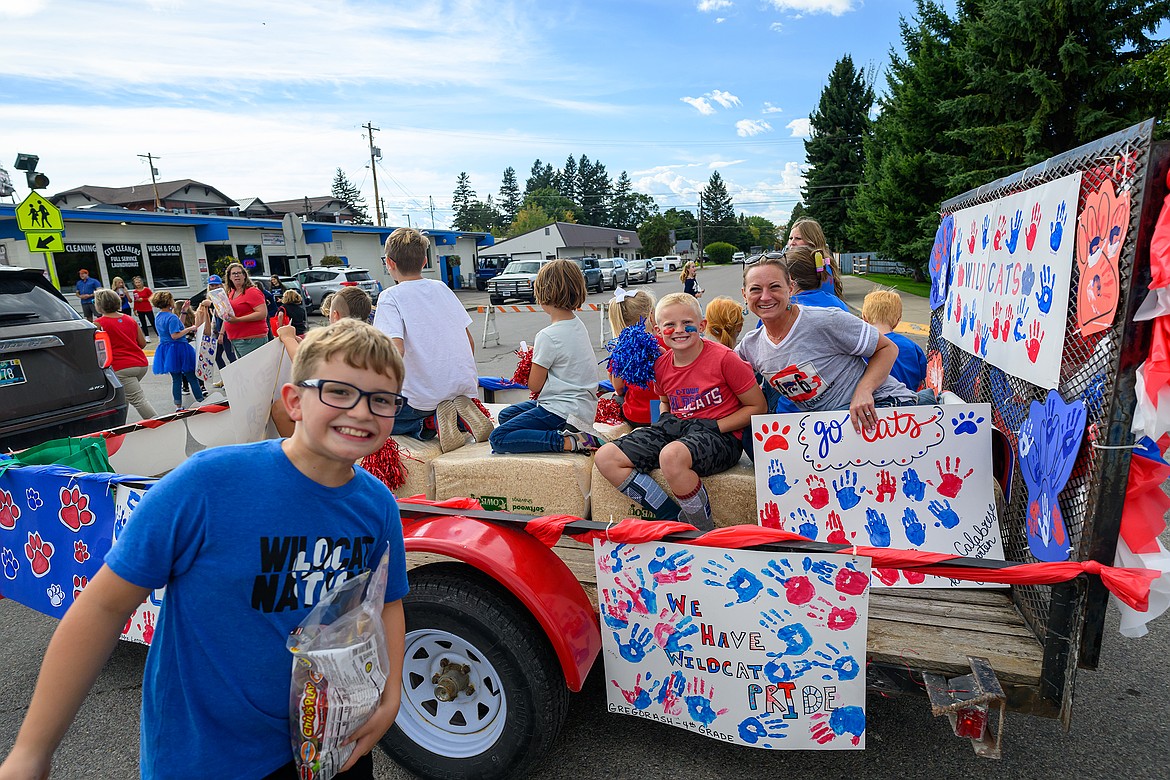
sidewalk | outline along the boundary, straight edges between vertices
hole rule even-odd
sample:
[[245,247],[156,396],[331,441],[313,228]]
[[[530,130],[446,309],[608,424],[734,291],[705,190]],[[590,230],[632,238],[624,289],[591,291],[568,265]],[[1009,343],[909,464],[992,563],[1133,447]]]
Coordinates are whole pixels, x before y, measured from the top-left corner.
[[[894,331],[919,339],[924,347],[929,334],[931,315],[928,298],[904,292],[898,291],[902,299],[903,309],[902,322]],[[853,313],[859,316],[864,298],[869,292],[879,289],[892,289],[859,276],[842,276],[844,291],[843,299]]]

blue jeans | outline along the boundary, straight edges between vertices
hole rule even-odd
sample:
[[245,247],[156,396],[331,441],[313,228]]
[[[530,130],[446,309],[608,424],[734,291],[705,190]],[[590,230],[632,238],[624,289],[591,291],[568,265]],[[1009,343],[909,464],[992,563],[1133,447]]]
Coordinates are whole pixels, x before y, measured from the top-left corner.
[[437,429],[434,423],[427,425],[427,420],[435,416],[435,410],[425,411],[416,410],[407,403],[396,413],[391,435],[406,435],[422,440],[433,439],[437,434]]
[[182,407],[182,389],[183,379],[186,378],[192,393],[197,401],[203,401],[204,397],[199,385],[199,381],[194,371],[185,373],[171,372],[170,374],[172,378],[172,395],[176,407]]
[[489,439],[493,452],[501,453],[565,452],[564,436],[561,432],[569,426],[564,418],[540,408],[534,399],[510,405],[499,413],[498,424],[490,435]]

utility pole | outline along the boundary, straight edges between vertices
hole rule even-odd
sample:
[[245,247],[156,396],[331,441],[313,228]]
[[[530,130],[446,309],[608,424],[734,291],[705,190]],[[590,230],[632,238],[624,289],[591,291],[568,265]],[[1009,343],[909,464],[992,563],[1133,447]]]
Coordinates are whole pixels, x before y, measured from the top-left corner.
[[150,168],[155,205],[156,212],[161,210],[161,204],[157,187],[156,177],[158,172],[154,165],[155,161],[161,159],[152,155],[151,153],[136,155],[147,160]]
[[703,247],[703,197],[700,193],[698,204],[697,237],[696,258],[699,262],[699,266],[702,267]]
[[434,212],[435,208],[433,198],[433,196],[428,196],[431,221],[433,231],[435,229],[434,218]]
[[380,149],[374,146],[373,141],[373,132],[381,129],[373,127],[372,123],[368,122],[364,127],[367,131],[369,143],[371,165],[371,169],[373,176],[373,180],[375,200],[376,220],[377,226],[383,226],[383,210],[381,206],[376,170],[376,158],[380,158],[381,154]]

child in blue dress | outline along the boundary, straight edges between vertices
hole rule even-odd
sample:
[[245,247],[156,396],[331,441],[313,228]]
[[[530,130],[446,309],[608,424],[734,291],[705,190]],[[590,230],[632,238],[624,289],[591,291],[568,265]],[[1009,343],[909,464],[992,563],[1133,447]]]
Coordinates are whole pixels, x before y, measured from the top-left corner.
[[159,311],[154,323],[160,340],[154,356],[153,374],[170,374],[172,378],[172,394],[177,412],[182,410],[182,385],[185,378],[197,401],[203,401],[204,397],[195,373],[196,357],[194,349],[186,339],[186,335],[195,331],[195,326],[185,327],[173,311],[174,299],[170,292],[158,291],[151,296],[150,301]]

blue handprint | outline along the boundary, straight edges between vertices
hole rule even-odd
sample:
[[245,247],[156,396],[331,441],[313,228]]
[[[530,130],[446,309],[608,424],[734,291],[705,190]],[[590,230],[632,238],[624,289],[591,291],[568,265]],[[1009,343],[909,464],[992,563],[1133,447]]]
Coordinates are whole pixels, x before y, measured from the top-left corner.
[[967,312],[960,308],[959,319],[960,335],[965,336],[968,321]]
[[761,625],[774,630],[777,638],[783,646],[777,653],[769,653],[769,656],[778,659],[785,656],[798,657],[802,656],[811,648],[813,641],[809,631],[800,623],[786,623],[776,628],[764,621],[779,622],[766,613],[761,613]]
[[946,317],[946,321],[949,322],[952,316],[954,303],[955,299],[957,296],[953,294],[948,294],[947,300]]
[[988,324],[983,323],[980,332],[981,341],[979,345],[979,355],[986,358],[988,346],[991,339],[991,330]]
[[621,571],[626,563],[630,563],[641,558],[640,554],[635,554],[633,549],[629,544],[619,543],[605,556],[611,560],[604,564],[611,573],[616,573]]
[[796,660],[791,664],[778,660],[783,656],[769,652],[768,656],[772,659],[764,667],[764,675],[770,682],[775,683],[789,682],[799,678],[815,667],[812,663],[804,659]]
[[1021,291],[1025,299],[1030,295],[1034,286],[1036,276],[1031,263],[1027,263],[1021,277]]
[[850,470],[845,470],[842,474],[839,486],[837,478],[831,481],[839,503],[843,510],[851,509],[861,501],[861,494],[868,492],[866,487],[857,488],[858,477],[856,473]]
[[[763,589],[763,582],[746,568],[738,568],[734,573],[728,574],[729,570],[726,566],[711,560],[702,570],[713,578],[726,577],[726,580],[709,579],[705,580],[706,584],[716,587],[725,587],[733,591],[736,595],[736,599],[724,605],[729,607],[737,603],[743,603],[751,601],[757,597]],[[734,564],[734,559],[725,553],[724,558]]]
[[609,588],[602,591],[602,603],[599,610],[606,625],[610,628],[616,630],[621,630],[629,626],[629,611],[632,606],[632,602],[622,598],[616,589]]
[[972,304],[967,313],[968,322],[967,325],[968,329],[974,334],[976,329],[977,317],[976,307]]
[[705,726],[709,726],[718,716],[726,712],[726,708],[717,712],[711,706],[714,693],[713,686],[708,689],[706,680],[695,677],[687,689],[690,694],[684,697],[684,702],[686,703],[689,715],[692,720]]
[[1015,253],[1020,232],[1023,222],[1022,210],[1017,209],[1012,221],[1010,233],[1006,242],[1010,255]]
[[891,541],[890,532],[887,521],[886,516],[873,508],[866,509],[866,521],[865,529],[869,536],[871,544],[876,547],[889,547]]
[[668,556],[665,547],[657,547],[655,553],[655,558],[651,560],[647,567],[656,584],[673,583],[689,580],[691,576],[689,564],[694,560],[694,555],[687,550],[676,551]]
[[1055,281],[1055,276],[1048,264],[1042,267],[1040,278],[1041,289],[1035,295],[1040,311],[1045,314],[1049,313],[1052,305],[1053,293],[1053,285]]
[[[642,687],[642,675],[638,674],[633,690],[626,691],[616,680],[610,680],[621,692],[623,696],[633,709],[639,711],[647,709],[653,701],[653,695],[662,681],[656,681],[649,689]],[[652,674],[646,673],[646,684],[650,684]]]
[[918,501],[924,500],[925,484],[919,477],[914,468],[909,468],[902,474],[903,492],[906,497]]
[[818,527],[816,519],[808,512],[802,508],[797,508],[799,509],[789,515],[793,526],[797,526],[797,533],[806,538],[812,540],[816,540],[818,533]]
[[925,540],[926,527],[919,519],[916,512],[913,508],[907,507],[904,511],[902,521],[905,529],[907,540],[914,546],[919,546],[923,544]]
[[1013,332],[1014,341],[1022,341],[1027,338],[1027,334],[1025,330],[1025,321],[1027,314],[1027,298],[1025,297],[1019,309],[1019,315],[1015,321]]
[[640,624],[633,624],[628,643],[623,643],[620,636],[617,632],[613,632],[614,639],[618,644],[619,653],[624,659],[636,664],[645,658],[647,650],[653,643],[653,637],[651,631]]
[[[774,714],[762,718],[751,716],[741,721],[738,727],[738,734],[743,742],[754,745],[762,740],[769,739],[784,738],[788,724],[782,715]],[[771,747],[770,744],[765,743],[764,747]]]
[[987,248],[989,241],[990,219],[990,215],[985,215],[982,227],[982,235],[981,244],[983,249]]
[[768,486],[773,495],[778,496],[786,494],[793,485],[787,480],[782,462],[777,459],[770,460],[769,470]]
[[666,680],[655,699],[656,702],[663,705],[667,705],[669,701],[679,700],[684,692],[686,687],[686,679],[682,672],[674,671]]
[[[832,680],[835,674],[837,680],[844,681],[855,679],[862,669],[861,664],[851,655],[844,655],[833,643],[825,643],[824,647],[833,652],[829,653],[822,650],[816,650],[813,654],[823,660],[813,662],[813,665],[826,669],[831,673],[823,676],[824,680]],[[842,647],[845,651],[849,650],[848,642],[842,642]]]
[[19,570],[20,566],[18,559],[11,549],[7,548],[3,548],[0,552],[0,563],[2,563],[4,576],[10,580],[14,580]]
[[1064,223],[1066,219],[1066,207],[1063,201],[1059,205],[1055,217],[1055,221],[1050,222],[1050,246],[1052,251],[1056,253],[1059,249],[1062,241]]
[[958,516],[952,508],[949,500],[944,499],[943,501],[936,500],[932,500],[928,506],[930,510],[944,528],[952,529],[957,526],[960,520]]
[[694,647],[690,642],[683,643],[683,640],[692,635],[699,632],[699,626],[692,623],[692,617],[686,617],[677,624],[674,629],[668,636],[666,641],[662,648],[669,653],[691,652]]

